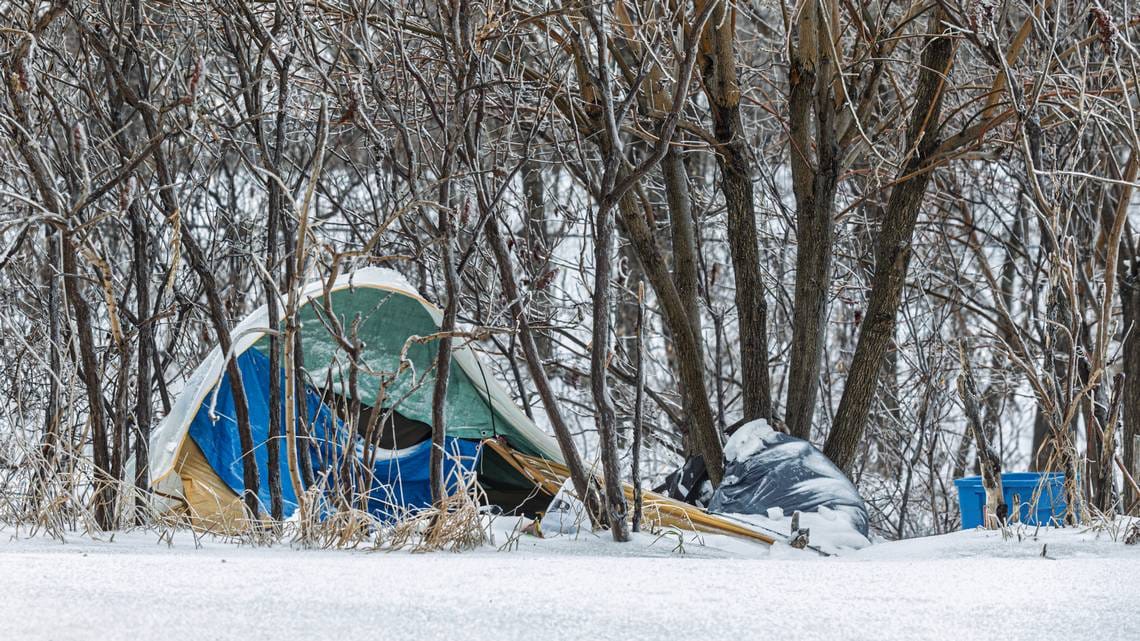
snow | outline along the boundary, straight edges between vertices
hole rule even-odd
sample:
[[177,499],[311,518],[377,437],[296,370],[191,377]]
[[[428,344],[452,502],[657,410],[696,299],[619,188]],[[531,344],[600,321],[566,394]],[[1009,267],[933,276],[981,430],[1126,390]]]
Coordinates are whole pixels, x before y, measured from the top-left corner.
[[[846,512],[847,506],[838,506],[834,508],[820,506],[816,511],[800,513],[799,528],[809,530],[809,545],[827,554],[842,555],[870,546],[871,542],[859,532],[852,514]],[[786,536],[790,534],[793,514],[786,513],[779,507],[768,508],[766,515],[744,514],[724,515],[733,519],[758,527],[763,531],[774,532]]]
[[763,450],[765,446],[765,439],[775,433],[765,419],[757,419],[741,425],[724,446],[724,455],[727,461],[732,462],[744,461]]
[[974,531],[878,545],[830,559],[780,545],[770,548],[717,537],[704,537],[704,545],[687,538],[684,555],[674,551],[677,539],[643,534],[623,546],[591,533],[547,539],[522,536],[511,551],[501,551],[511,520],[502,520],[495,545],[464,554],[423,554],[238,547],[229,543],[205,541],[199,550],[188,533],[177,533],[171,548],[152,533],[118,533],[111,542],[76,536],[66,544],[0,529],[0,639],[139,640],[360,638],[393,639],[614,639],[765,638],[803,641],[872,639],[906,641],[966,639],[1132,641],[1139,638],[1140,548],[1123,546],[1106,532],[1023,529],[1007,541],[997,532]]

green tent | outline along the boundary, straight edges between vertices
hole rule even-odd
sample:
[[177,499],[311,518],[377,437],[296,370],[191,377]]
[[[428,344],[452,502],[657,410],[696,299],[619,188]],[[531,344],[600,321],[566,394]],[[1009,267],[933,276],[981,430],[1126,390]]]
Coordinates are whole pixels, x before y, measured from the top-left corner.
[[[419,296],[400,274],[388,269],[367,268],[341,276],[329,288],[319,282],[305,286],[300,295],[299,323],[307,375],[305,393],[311,398],[309,419],[335,426],[330,399],[345,400],[353,396],[368,412],[377,407],[392,411],[397,420],[384,428],[392,431],[386,461],[406,461],[400,473],[411,478],[411,455],[423,456],[432,421],[436,344],[441,311]],[[250,406],[258,463],[266,466],[262,445],[268,434],[267,406],[269,337],[266,308],[262,306],[232,331],[233,353],[225,356],[216,346],[191,375],[173,407],[151,436],[150,472],[156,488],[180,498],[198,517],[224,521],[240,509],[236,498],[241,489],[240,452],[236,438],[236,424],[226,407],[232,407],[224,365],[226,356],[237,360]],[[479,441],[492,438],[520,452],[559,463],[563,461],[556,443],[525,415],[479,359],[464,337],[457,337],[455,345],[445,408],[447,438],[455,440],[453,450],[472,451]],[[478,457],[480,482],[497,490],[505,503],[522,502],[535,486],[495,456]],[[354,396],[349,388],[349,358],[344,346],[354,338],[360,343]]]

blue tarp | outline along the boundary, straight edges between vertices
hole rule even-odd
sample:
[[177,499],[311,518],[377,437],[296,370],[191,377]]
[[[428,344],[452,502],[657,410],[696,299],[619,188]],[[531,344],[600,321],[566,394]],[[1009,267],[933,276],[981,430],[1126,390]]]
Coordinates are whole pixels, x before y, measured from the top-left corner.
[[[373,480],[369,493],[368,509],[380,518],[390,517],[393,505],[411,509],[430,506],[429,462],[431,447],[430,440],[397,451],[379,450],[372,472]],[[189,434],[223,482],[239,495],[244,489],[242,456],[228,374],[224,374],[214,395],[207,396],[191,424]],[[270,366],[268,357],[256,349],[249,349],[237,358],[248,402],[255,457],[259,471],[259,499],[267,511],[270,503],[268,484],[268,455]],[[334,474],[329,465],[342,460],[341,453],[347,449],[347,430],[311,388],[305,388],[312,441],[309,445],[315,478]],[[478,462],[479,446],[475,442],[447,437],[445,441],[444,476],[453,491],[459,476],[468,474]],[[296,508],[296,498],[290,479],[285,447],[282,441],[280,464],[285,518],[289,517]],[[350,446],[359,451],[363,444],[358,440]],[[284,372],[280,371],[282,386],[284,390]],[[284,398],[280,415],[284,416]]]

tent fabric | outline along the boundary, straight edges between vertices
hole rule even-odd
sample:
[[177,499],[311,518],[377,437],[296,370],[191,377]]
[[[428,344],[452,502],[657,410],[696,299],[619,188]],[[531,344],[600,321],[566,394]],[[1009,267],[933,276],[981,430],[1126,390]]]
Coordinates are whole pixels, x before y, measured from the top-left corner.
[[[382,368],[401,352],[391,350],[397,342],[401,347],[413,336],[426,337],[438,331],[442,313],[422,298],[397,271],[370,267],[339,276],[328,289],[331,306],[342,327],[350,327],[358,312],[370,312],[365,323],[370,334],[358,333],[365,342],[365,360]],[[557,462],[564,460],[555,441],[534,424],[517,406],[509,394],[484,370],[471,346],[461,344],[453,353],[456,391],[448,396],[448,435],[472,438],[485,435],[502,436],[522,451]],[[192,423],[222,380],[226,357],[239,358],[268,334],[268,313],[264,305],[241,322],[231,333],[233,347],[231,355],[225,355],[215,346],[187,380],[168,415],[157,426],[151,437],[150,477],[157,488],[175,468]],[[325,283],[317,281],[304,287],[300,297],[304,347],[311,372],[331,365],[318,359],[322,353],[327,357],[336,352],[328,347],[336,342],[328,329],[325,308]],[[413,367],[402,375],[416,378],[396,381],[405,394],[401,397],[389,393],[382,406],[389,407],[395,402],[408,404],[408,413],[422,415],[422,390],[433,386],[422,355],[433,351],[432,345],[412,341],[407,351]],[[378,385],[363,385],[357,388],[361,396],[374,400]],[[413,380],[420,384],[419,390],[406,394],[414,386]]]
[[677,500],[701,507],[707,507],[708,502],[711,498],[711,483],[708,479],[707,470],[702,456],[696,455],[687,460],[684,465],[667,476],[663,483],[653,490]]
[[[429,478],[431,442],[426,441],[401,450],[381,450],[373,466],[371,486],[368,490],[368,510],[379,517],[390,516],[402,510],[428,507],[431,502]],[[238,433],[228,375],[224,374],[214,395],[209,396],[191,422],[189,436],[217,477],[237,496],[244,491],[242,451]],[[269,437],[270,366],[268,357],[257,350],[248,350],[237,358],[248,402],[255,457],[259,472],[259,500],[264,507],[269,505],[267,441]],[[362,454],[363,446],[358,437],[354,443],[347,443],[348,432],[310,387],[307,391],[308,423],[312,440],[309,444],[316,479],[324,473],[336,474],[344,451],[351,447]],[[457,489],[460,479],[474,469],[479,455],[479,444],[450,437],[445,440],[444,476],[453,492]],[[289,464],[283,446],[280,461],[284,515],[287,519],[296,509],[297,498],[289,478]],[[196,477],[206,476],[184,468],[181,472],[188,495],[203,483]],[[279,370],[277,375],[283,379],[285,373]],[[284,421],[278,434],[284,434]]]
[[[405,417],[431,426],[435,377],[434,363],[438,349],[434,341],[409,340],[409,337],[428,336],[438,329],[429,311],[417,299],[373,287],[333,292],[326,307],[323,295],[298,312],[305,363],[310,364],[309,377],[317,389],[329,388],[346,397],[353,396],[345,386],[347,367],[328,367],[345,359],[339,345],[329,337],[330,313],[340,327],[345,328],[355,325],[354,331],[364,342],[357,373],[356,398],[369,407],[394,408]],[[524,452],[542,454],[517,432],[503,413],[486,400],[463,369],[451,367],[445,409],[447,434],[458,438],[481,439],[504,434]],[[266,335],[253,347],[268,355],[270,342]],[[489,379],[491,372],[483,372],[477,361],[479,379]],[[384,397],[377,398],[382,388]]]
[[244,507],[238,495],[220,479],[197,445],[191,440],[182,450],[178,466],[183,481],[177,495],[183,497],[194,527],[201,529],[222,532],[234,532],[241,531],[246,520]]
[[745,424],[734,433],[725,446],[726,465],[724,478],[713,494],[708,507],[711,512],[765,515],[770,508],[780,508],[786,515],[795,511],[814,512],[824,506],[846,515],[854,528],[864,535],[868,535],[869,519],[865,504],[852,483],[829,459],[808,442],[773,430],[762,418]]

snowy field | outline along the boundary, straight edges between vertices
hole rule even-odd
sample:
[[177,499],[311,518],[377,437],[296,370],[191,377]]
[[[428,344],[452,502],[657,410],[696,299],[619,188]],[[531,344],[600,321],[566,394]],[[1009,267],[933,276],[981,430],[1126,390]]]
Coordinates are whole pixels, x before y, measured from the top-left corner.
[[999,533],[974,531],[875,546],[825,559],[781,545],[771,548],[714,537],[685,543],[683,554],[675,549],[676,540],[645,535],[622,547],[593,536],[542,540],[523,536],[514,550],[499,551],[506,539],[500,531],[495,546],[464,554],[298,550],[285,546],[254,548],[210,540],[197,547],[189,533],[175,535],[173,547],[146,533],[117,534],[111,542],[76,536],[64,543],[0,528],[0,640],[35,639],[55,640],[308,639],[475,639],[557,641],[576,639],[887,640],[1135,640],[1140,639],[1140,548],[1112,541],[1110,534],[1076,530],[1024,531],[1020,540],[1003,541]]

